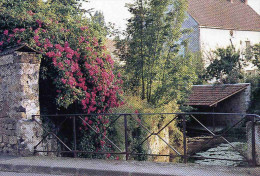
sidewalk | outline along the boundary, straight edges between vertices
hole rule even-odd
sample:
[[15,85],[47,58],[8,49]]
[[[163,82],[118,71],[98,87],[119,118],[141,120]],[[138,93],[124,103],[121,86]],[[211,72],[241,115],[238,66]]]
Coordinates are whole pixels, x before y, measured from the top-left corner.
[[20,157],[0,156],[0,171],[16,172],[27,173],[34,173],[64,175],[71,175],[94,176],[156,176],[160,175],[165,176],[250,176],[260,176],[260,167],[256,168],[243,168],[212,166],[200,166],[192,164],[185,165],[185,164],[158,163],[148,162],[127,161],[105,160],[90,160],[84,159],[62,158],[36,157]]

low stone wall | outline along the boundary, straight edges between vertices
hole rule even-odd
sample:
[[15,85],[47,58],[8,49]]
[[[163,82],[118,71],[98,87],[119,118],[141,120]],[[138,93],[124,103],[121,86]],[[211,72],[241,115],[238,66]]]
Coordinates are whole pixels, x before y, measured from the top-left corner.
[[[255,142],[256,158],[256,163],[259,167],[260,165],[260,122],[257,122],[255,126]],[[249,160],[252,160],[252,122],[248,122],[247,125],[247,147],[248,151],[247,156]]]
[[7,118],[4,118],[0,119],[0,152],[3,153],[7,154],[16,155],[18,154],[18,148],[17,131],[17,122],[15,119]]
[[[0,118],[0,153],[2,153],[6,155],[13,155],[28,156],[33,154],[34,146],[41,140],[42,136],[42,131],[39,127],[34,121],[30,120],[18,120],[11,118]],[[38,146],[38,150],[41,149],[42,146]]]

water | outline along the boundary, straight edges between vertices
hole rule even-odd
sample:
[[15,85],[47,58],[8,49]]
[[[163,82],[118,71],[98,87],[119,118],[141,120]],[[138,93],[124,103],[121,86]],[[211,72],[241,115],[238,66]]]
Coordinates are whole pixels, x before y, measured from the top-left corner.
[[[238,142],[231,142],[232,146],[228,145],[230,144],[221,144],[214,148],[208,149],[207,151],[196,153],[195,156],[202,157],[208,157],[224,159],[235,160],[242,160],[244,159],[242,155],[238,152],[233,149],[232,147],[233,146],[237,149],[245,151],[246,147],[246,143]],[[244,163],[243,161],[229,161],[225,160],[209,159],[205,159],[201,160],[196,160],[195,163],[202,165],[210,165],[229,166],[238,166]]]

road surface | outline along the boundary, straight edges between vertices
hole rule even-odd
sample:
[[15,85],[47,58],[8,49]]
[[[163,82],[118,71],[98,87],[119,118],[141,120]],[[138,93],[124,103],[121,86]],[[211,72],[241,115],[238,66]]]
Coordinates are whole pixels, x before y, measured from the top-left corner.
[[57,175],[43,174],[29,173],[24,173],[10,172],[4,172],[0,171],[0,176],[60,176],[62,175]]

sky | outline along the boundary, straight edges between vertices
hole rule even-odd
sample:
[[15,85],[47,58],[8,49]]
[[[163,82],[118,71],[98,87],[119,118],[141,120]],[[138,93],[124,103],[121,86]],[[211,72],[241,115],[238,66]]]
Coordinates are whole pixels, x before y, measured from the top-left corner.
[[129,13],[127,8],[125,7],[125,3],[131,3],[135,1],[133,0],[88,0],[90,1],[89,3],[85,3],[83,4],[83,8],[87,9],[94,8],[94,11],[102,11],[104,15],[106,24],[107,23],[110,22],[114,23],[116,28],[117,28],[121,31],[126,29],[127,19],[131,17],[130,13]]

